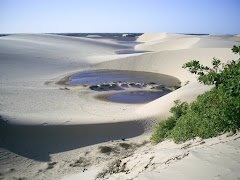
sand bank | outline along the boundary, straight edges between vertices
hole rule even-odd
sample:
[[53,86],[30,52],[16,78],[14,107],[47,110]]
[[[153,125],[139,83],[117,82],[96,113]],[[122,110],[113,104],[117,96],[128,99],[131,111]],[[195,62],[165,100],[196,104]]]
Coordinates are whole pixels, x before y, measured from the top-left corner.
[[[87,152],[96,152],[88,157],[95,162],[98,156],[102,162],[92,164],[90,169],[101,168],[107,161],[112,160],[103,155],[99,155],[97,148],[97,143],[106,143],[127,138],[132,142],[142,141],[148,138],[147,133],[152,131],[156,122],[164,119],[170,115],[169,110],[174,100],[179,99],[190,102],[196,99],[198,95],[212,88],[198,84],[195,77],[181,68],[184,63],[194,59],[198,60],[205,65],[209,65],[214,57],[218,58],[225,62],[232,59],[237,59],[240,55],[234,55],[231,51],[232,45],[240,45],[236,42],[225,38],[206,36],[183,35],[164,33],[142,34],[138,41],[145,43],[135,46],[136,50],[144,50],[155,51],[146,54],[122,55],[117,55],[113,52],[132,48],[112,41],[41,34],[22,34],[0,37],[0,84],[0,91],[1,139],[0,147],[1,151],[0,161],[1,165],[0,175],[7,178],[22,177],[41,179],[46,178],[55,179],[78,172],[83,167],[73,168],[69,167],[71,163]],[[149,103],[132,105],[106,102],[94,99],[100,92],[92,91],[83,86],[68,86],[63,83],[70,75],[89,69],[109,69],[152,72],[164,74],[176,77],[182,82],[183,87],[169,94]],[[168,143],[159,145],[163,148],[168,148]],[[227,168],[231,168],[232,163],[226,164]],[[223,144],[222,148],[227,148],[229,144]],[[209,154],[205,157],[211,157],[211,152],[209,147]],[[188,85],[184,86],[186,81],[191,81]],[[221,153],[226,154],[231,151],[227,150]],[[179,176],[176,172],[172,178]],[[196,159],[196,164],[201,161]],[[156,174],[156,178],[162,175]],[[64,81],[57,84],[60,80]],[[112,154],[111,158],[116,157]]]

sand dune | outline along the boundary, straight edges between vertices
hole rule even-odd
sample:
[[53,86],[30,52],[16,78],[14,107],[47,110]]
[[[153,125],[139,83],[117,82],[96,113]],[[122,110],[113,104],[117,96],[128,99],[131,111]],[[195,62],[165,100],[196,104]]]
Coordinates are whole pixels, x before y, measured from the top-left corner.
[[[98,68],[107,69],[134,70],[145,71],[165,74],[176,77],[181,81],[183,86],[187,81],[190,81],[190,84],[168,95],[140,107],[136,112],[150,116],[157,113],[157,117],[162,117],[159,119],[165,119],[169,114],[169,110],[173,105],[173,101],[177,99],[184,101],[190,102],[196,99],[197,95],[202,93],[210,88],[197,83],[197,78],[182,68],[183,64],[191,60],[198,60],[202,63],[206,65],[210,65],[213,58],[214,57],[221,59],[224,63],[231,59],[237,59],[238,55],[233,54],[230,48],[193,48],[189,49],[158,52],[144,54],[137,57],[128,57],[121,59],[105,62],[97,65]],[[158,109],[162,106],[161,110]],[[127,64],[123,62],[128,62]]]
[[136,41],[139,42],[146,42],[159,40],[163,39],[167,37],[168,33],[164,32],[162,33],[145,33],[139,37]]
[[158,144],[154,146],[149,146],[140,150],[136,153],[122,160],[120,167],[121,169],[124,163],[125,170],[129,173],[120,172],[106,178],[113,180],[114,179],[122,179],[153,180],[164,179],[162,180],[177,179],[184,180],[189,179],[200,180],[204,179],[208,180],[217,179],[238,179],[240,174],[238,170],[239,166],[239,154],[236,150],[240,146],[239,135],[240,134],[232,136],[228,134],[221,135],[223,136],[205,140],[196,139],[195,141],[189,141],[183,144],[174,144],[173,142],[167,141]]
[[195,81],[196,83],[196,78],[187,71],[182,69],[182,65],[187,62],[194,59],[198,60],[204,64],[210,65],[214,57],[221,59],[223,62],[227,62],[230,59],[237,59],[238,55],[233,54],[230,48],[191,48],[189,49],[177,50],[158,52],[148,53],[134,57],[128,57],[121,59],[110,61],[104,62],[95,66],[103,69],[113,69],[130,70],[141,71],[154,72],[161,73],[173,76],[179,78],[181,82],[188,81]]
[[141,44],[137,46],[136,47],[137,50],[141,50],[145,49],[149,51],[159,51],[172,50],[185,49],[190,48],[193,44],[197,43],[200,39],[201,38],[180,38],[182,39],[178,39],[170,40],[172,39],[167,39],[164,41],[152,41],[142,44]]
[[[129,47],[110,42],[104,41],[100,41],[84,38],[76,38],[63,36],[43,34],[40,35],[36,34],[21,34],[17,35],[12,35],[3,37],[2,36],[0,40],[2,69],[1,70],[1,79],[8,77],[8,81],[18,78],[19,79],[31,77],[29,79],[41,77],[48,76],[57,77],[57,72],[61,75],[61,74],[68,73],[75,70],[79,70],[84,68],[89,67],[90,64],[102,61],[101,59],[105,58],[105,61],[109,59],[109,55],[113,56],[115,55],[114,51],[120,49],[128,49]],[[17,76],[13,73],[8,72],[11,71],[17,71]],[[97,56],[103,57],[98,59],[97,60]],[[12,78],[10,77],[15,76]]]
[[234,36],[221,36],[217,35],[213,36],[214,35],[204,36],[176,34],[172,34],[168,33],[159,34],[156,39],[156,35],[149,33],[151,34],[144,34],[142,39],[141,37],[137,40],[141,40],[146,43],[137,45],[134,49],[141,50],[155,51],[176,50],[194,48],[229,48],[236,44],[240,44],[233,41]]
[[[0,38],[1,74],[1,103],[5,105],[1,109],[0,115],[12,123],[28,125],[55,124],[59,125],[68,122],[75,124],[86,122],[91,124],[93,123],[105,122],[105,119],[98,121],[98,114],[103,115],[105,110],[103,106],[96,102],[93,109],[98,109],[98,106],[103,107],[102,109],[95,113],[89,113],[89,101],[88,96],[91,100],[89,93],[80,88],[84,92],[78,96],[79,90],[73,87],[71,91],[61,91],[59,86],[55,85],[55,82],[65,76],[74,72],[83,70],[87,68],[91,68],[92,64],[110,59],[114,59],[118,56],[113,52],[119,49],[129,48],[129,46],[118,45],[117,43],[80,38],[76,38],[53,35],[33,35],[13,35]],[[120,111],[117,105],[114,111]],[[106,117],[107,120],[112,118]],[[79,116],[81,120],[79,123]],[[85,96],[85,98],[80,97]]]
[[[170,115],[169,110],[174,100],[179,99],[190,102],[196,99],[198,95],[212,88],[198,84],[195,76],[182,69],[182,65],[190,60],[195,59],[206,65],[210,64],[213,57],[220,58],[223,62],[240,57],[231,52],[232,46],[240,43],[231,40],[227,37],[213,36],[200,36],[164,33],[146,33],[139,37],[137,41],[145,43],[137,45],[134,49],[153,51],[144,54],[116,55],[115,51],[131,48],[127,46],[121,45],[113,41],[71,37],[46,34],[21,34],[5,36],[0,38],[0,129],[2,140],[0,144],[1,153],[0,160],[1,165],[0,172],[2,177],[13,178],[20,174],[41,179],[48,177],[59,178],[77,171],[68,167],[70,162],[62,157],[76,158],[83,152],[82,148],[96,149],[96,144],[124,138],[132,138],[131,142],[148,138],[147,133],[151,132],[153,127],[157,121],[165,119]],[[68,86],[68,90],[64,89],[65,85],[60,85],[55,83],[72,74],[89,69],[109,69],[154,72],[174,76],[180,80],[182,86],[189,80],[189,84],[161,98],[146,104],[120,104],[101,101],[93,98],[101,92],[92,91],[83,86]],[[60,165],[50,171],[38,172],[37,166],[44,166],[54,158]],[[25,164],[20,167],[18,163],[11,163],[19,160]],[[18,171],[10,171],[11,167]],[[229,151],[224,151],[225,155]]]

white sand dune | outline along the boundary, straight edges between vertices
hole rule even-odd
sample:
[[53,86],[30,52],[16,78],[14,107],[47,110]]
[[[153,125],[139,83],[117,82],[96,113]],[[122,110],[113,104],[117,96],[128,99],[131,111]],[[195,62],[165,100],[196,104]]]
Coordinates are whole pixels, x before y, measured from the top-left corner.
[[237,43],[229,39],[235,37],[231,36],[215,36],[211,35],[207,36],[203,36],[176,34],[167,33],[159,34],[158,38],[157,39],[155,35],[154,37],[154,33],[147,33],[141,36],[143,36],[144,37],[138,39],[138,41],[146,42],[145,43],[137,45],[134,49],[141,50],[156,51],[177,50],[181,49],[198,48],[227,48],[231,47]]
[[[201,36],[162,33],[147,33],[139,37],[138,41],[145,43],[137,45],[134,49],[153,51],[145,54],[123,55],[116,55],[115,51],[127,49],[131,47],[118,44],[114,41],[102,40],[95,40],[88,38],[80,38],[46,34],[19,34],[0,37],[0,111],[1,129],[0,133],[3,138],[0,144],[0,160],[1,166],[0,175],[9,178],[24,176],[37,179],[52,178],[59,178],[77,171],[68,167],[70,162],[83,152],[84,147],[90,150],[99,143],[126,138],[138,137],[131,141],[146,139],[146,133],[150,131],[157,121],[162,120],[170,115],[169,110],[174,100],[179,99],[190,102],[196,99],[198,95],[212,88],[198,84],[195,77],[185,70],[181,68],[184,63],[194,59],[198,60],[204,64],[209,65],[214,57],[218,58],[225,62],[240,57],[231,52],[232,46],[240,44],[225,37]],[[161,98],[146,104],[122,104],[100,101],[94,98],[99,93],[82,86],[68,86],[68,90],[60,89],[66,86],[55,83],[63,78],[74,73],[92,68],[97,69],[109,69],[151,72],[165,74],[178,78],[183,85],[190,80],[189,84]],[[39,172],[38,167],[46,167],[46,162],[53,159],[59,163],[49,171]],[[18,161],[23,163],[22,167],[12,161]],[[209,151],[209,158],[213,152]],[[223,153],[229,153],[226,149]],[[13,167],[16,171],[10,171]],[[156,177],[162,176],[157,173]]]
[[163,39],[167,37],[168,33],[164,32],[160,33],[145,33],[139,37],[136,41],[139,42],[146,42],[159,40]]
[[[46,123],[49,124],[63,124],[68,121],[77,124],[86,122],[91,124],[100,122],[95,114],[104,114],[104,108],[97,113],[89,113],[89,109],[94,109],[94,107],[89,107],[88,92],[83,91],[79,96],[78,91],[74,87],[72,91],[63,91],[59,90],[59,86],[54,85],[48,86],[44,83],[58,80],[70,73],[83,70],[91,67],[95,63],[108,60],[109,58],[113,59],[117,57],[114,52],[119,49],[125,49],[130,47],[110,42],[102,41],[96,41],[91,39],[81,38],[76,38],[53,35],[28,35],[15,35],[3,37],[0,42],[1,70],[1,102],[5,105],[1,110],[1,115],[7,119],[12,123],[33,125]],[[99,106],[97,101],[94,106],[98,109],[98,106],[104,107],[101,102]],[[114,109],[118,111],[118,105]],[[80,116],[82,121],[78,123]],[[85,95],[85,99],[80,97]]]
[[145,42],[142,44],[140,44],[135,47],[135,49],[139,50],[158,51],[172,50],[183,49],[189,48],[189,47],[197,42],[200,38],[199,38],[195,36],[188,36],[179,34],[165,33],[157,33],[157,35],[153,33],[148,33],[144,34],[140,37],[138,39],[139,42]]
[[[90,39],[84,38],[76,38],[63,36],[43,34],[20,34],[16,35],[13,35],[2,37],[0,41],[2,69],[1,70],[1,80],[7,79],[8,82],[15,79],[30,78],[30,79],[37,78],[43,78],[47,76],[56,77],[57,71],[59,75],[60,74],[68,73],[75,70],[79,70],[84,68],[89,67],[90,64],[102,61],[96,58],[97,56],[104,57],[105,61],[109,59],[111,54],[111,60],[114,53],[114,51],[120,49],[126,49],[130,47],[119,45],[115,43],[103,41],[98,41]],[[10,71],[17,72],[19,73],[10,73]]]
[[[191,49],[178,50],[168,51],[164,51],[151,53],[147,53],[136,57],[128,57],[121,59],[110,61],[105,62],[97,65],[98,68],[107,69],[115,69],[135,71],[145,71],[165,74],[176,77],[181,81],[183,86],[187,81],[190,81],[190,84],[178,90],[173,92],[168,95],[140,107],[137,111],[138,114],[146,115],[148,116],[157,115],[157,117],[161,119],[165,119],[169,114],[169,110],[173,105],[174,100],[178,99],[189,102],[193,101],[200,94],[210,89],[212,87],[205,86],[197,83],[197,78],[186,70],[182,69],[182,65],[187,62],[194,59],[198,60],[203,64],[210,65],[214,57],[218,58],[225,62],[232,59],[237,59],[238,55],[233,54],[230,48],[193,48]],[[163,107],[160,110],[159,107]]]
[[240,134],[228,137],[228,134],[221,135],[223,136],[205,140],[196,139],[195,141],[189,141],[180,145],[169,141],[162,142],[154,146],[153,145],[147,146],[140,150],[136,153],[128,157],[123,159],[120,165],[120,169],[124,165],[125,170],[129,173],[118,173],[106,178],[113,180],[114,179],[155,180],[163,179],[164,180],[174,179],[185,180],[189,179],[200,180],[204,179],[208,180],[217,179],[238,179],[240,175],[239,168],[239,162],[240,158],[238,150],[240,143]]

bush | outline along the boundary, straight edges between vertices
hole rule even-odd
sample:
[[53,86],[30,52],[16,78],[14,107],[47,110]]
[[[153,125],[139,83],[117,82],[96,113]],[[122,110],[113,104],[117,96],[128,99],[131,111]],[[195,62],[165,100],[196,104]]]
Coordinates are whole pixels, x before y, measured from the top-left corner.
[[[227,64],[221,63],[221,61],[215,58],[213,58],[212,66],[214,66],[211,68],[206,66],[200,65],[199,61],[193,60],[183,65],[183,68],[188,68],[191,73],[199,75],[198,77],[198,81],[205,84],[206,85],[215,85],[217,89],[221,89],[228,97],[238,97],[240,93],[240,60],[235,61],[233,60]],[[240,47],[234,46],[232,50],[235,53],[240,53],[239,51]],[[220,65],[222,66],[220,69]]]
[[[196,101],[189,104],[185,102],[176,101],[174,107],[169,111],[174,114],[166,120],[158,123],[156,130],[151,139],[153,142],[160,142],[167,138],[172,138],[177,143],[192,139],[196,137],[205,138],[213,137],[225,132],[236,132],[236,130],[240,128],[240,62],[234,60],[225,65],[221,63],[221,61],[214,58],[213,63],[212,62],[213,68],[201,65],[200,65],[199,61],[191,61],[185,64],[182,68],[189,68],[189,72],[199,75],[198,81],[207,85],[215,85],[215,87],[210,91],[198,96]],[[239,47],[234,46],[233,50],[235,53],[239,53]],[[218,67],[222,64],[222,68]]]
[[195,137],[206,138],[214,137],[222,133],[231,131],[234,132],[240,127],[240,119],[239,121],[240,114],[236,107],[240,106],[240,101],[232,101],[229,97],[225,96],[223,91],[216,88],[202,95],[198,96],[197,100],[190,104],[186,114],[182,116],[178,119],[176,124],[171,133],[170,136],[176,143],[183,142],[195,138]]
[[169,117],[167,120],[159,122],[157,126],[155,127],[156,129],[155,133],[153,135],[150,139],[152,141],[156,142],[160,142],[167,138],[171,133],[171,131],[174,127],[178,118],[185,114],[188,107],[188,104],[184,102],[185,103],[182,103],[178,100],[175,101],[175,106],[171,108],[170,112],[173,113],[173,116]]

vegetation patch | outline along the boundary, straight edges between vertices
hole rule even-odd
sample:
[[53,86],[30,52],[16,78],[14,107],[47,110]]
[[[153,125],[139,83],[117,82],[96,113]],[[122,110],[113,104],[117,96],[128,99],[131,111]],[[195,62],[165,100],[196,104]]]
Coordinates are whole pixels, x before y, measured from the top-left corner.
[[[231,132],[235,133],[240,127],[240,60],[235,61],[233,60],[227,64],[223,64],[220,60],[214,58],[212,64],[212,68],[200,64],[199,61],[194,60],[184,64],[183,68],[188,68],[190,72],[198,75],[198,81],[207,85],[215,85],[215,87],[210,91],[198,96],[196,101],[189,104],[185,102],[175,101],[175,105],[170,111],[173,115],[166,120],[159,122],[154,133],[151,138],[151,142],[160,142],[168,138],[173,139],[177,143],[185,142],[185,141],[199,137],[203,139],[206,138],[214,137],[226,132]],[[234,46],[233,50],[235,53],[239,53],[239,47]]]
[[127,173],[128,171],[125,166],[126,165],[125,163],[121,164],[123,162],[119,159],[116,160],[109,164],[107,168],[105,169],[97,175],[96,179],[103,179],[108,175],[110,175],[118,173],[123,172]]
[[57,165],[57,162],[49,162],[48,165],[47,169],[53,169],[56,163]]
[[132,147],[131,144],[125,143],[121,143],[118,145],[126,150]]
[[176,85],[172,87],[175,89],[175,90],[181,88],[181,86],[178,86]]
[[16,177],[13,179],[18,180],[27,180],[27,178],[25,177]]
[[145,140],[141,143],[136,145],[136,147],[141,147],[149,143],[150,142]]
[[[123,163],[121,159],[124,159],[132,155],[136,149],[145,145],[150,142],[148,141],[143,141],[143,142],[138,144],[132,143],[118,143],[111,147],[113,148],[112,152],[114,152],[115,154],[118,149],[120,153],[119,154],[121,157],[118,156],[118,159],[115,160],[107,165],[107,167],[100,172],[97,176],[96,179],[107,179],[108,176],[112,174],[124,172],[122,173],[129,173],[129,169],[126,168],[126,163]],[[109,147],[107,146],[102,146],[100,147],[102,150],[102,147]],[[121,147],[119,150],[119,146]]]
[[190,81],[186,81],[184,85],[184,86],[188,85]]
[[100,146],[99,148],[100,152],[105,154],[109,154],[114,151],[114,148],[107,146]]
[[85,158],[84,157],[80,157],[79,159],[74,162],[75,163],[70,164],[71,167],[85,167],[90,165],[89,161]]

